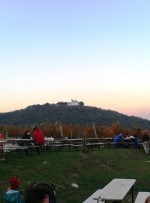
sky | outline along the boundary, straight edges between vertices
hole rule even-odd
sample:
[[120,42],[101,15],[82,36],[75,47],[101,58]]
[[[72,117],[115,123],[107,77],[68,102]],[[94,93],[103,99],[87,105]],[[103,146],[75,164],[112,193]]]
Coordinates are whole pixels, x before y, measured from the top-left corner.
[[150,0],[50,0],[0,0],[0,112],[8,112],[25,108],[30,105],[39,104],[63,102],[69,102],[73,99],[84,102],[84,106],[91,106],[115,111],[130,116],[136,116],[150,120],[150,94],[149,90],[150,86]]

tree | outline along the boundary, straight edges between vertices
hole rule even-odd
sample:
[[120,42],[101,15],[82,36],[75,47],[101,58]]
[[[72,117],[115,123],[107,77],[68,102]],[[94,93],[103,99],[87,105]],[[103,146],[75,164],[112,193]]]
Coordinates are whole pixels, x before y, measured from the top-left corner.
[[84,106],[84,102],[80,101],[79,104],[80,106]]

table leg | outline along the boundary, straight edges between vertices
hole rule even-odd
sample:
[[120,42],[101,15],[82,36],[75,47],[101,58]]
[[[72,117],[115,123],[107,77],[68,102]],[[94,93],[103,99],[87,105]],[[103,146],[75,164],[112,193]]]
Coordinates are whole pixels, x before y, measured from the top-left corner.
[[134,196],[133,189],[133,185],[131,189],[132,193],[132,203],[134,203]]

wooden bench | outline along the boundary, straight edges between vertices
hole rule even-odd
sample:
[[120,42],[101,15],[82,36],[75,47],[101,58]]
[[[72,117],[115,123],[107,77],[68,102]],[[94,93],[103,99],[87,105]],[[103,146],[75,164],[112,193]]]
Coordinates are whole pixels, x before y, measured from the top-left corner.
[[81,150],[82,146],[81,144],[70,144],[70,148],[74,149],[72,150],[74,151],[78,151],[78,149]]
[[150,192],[139,192],[137,195],[137,196],[134,203],[145,203],[146,198],[150,196]]
[[89,151],[95,149],[96,148],[100,149],[105,147],[105,143],[101,142],[96,142],[98,143],[87,143],[86,145]]
[[95,192],[82,203],[104,203],[106,202],[99,200],[101,199],[98,199],[100,191],[102,190],[100,189],[99,189]]

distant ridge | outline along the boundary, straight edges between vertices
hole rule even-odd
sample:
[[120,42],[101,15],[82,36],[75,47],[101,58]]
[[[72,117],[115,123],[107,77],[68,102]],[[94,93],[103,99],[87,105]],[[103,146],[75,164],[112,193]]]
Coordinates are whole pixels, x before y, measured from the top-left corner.
[[81,105],[77,106],[72,106],[60,105],[45,103],[47,104],[39,105],[39,104],[26,107],[25,109],[22,109],[6,113],[0,113],[0,124],[3,125],[16,125],[14,126],[23,125],[28,125],[44,123],[44,122],[51,123],[61,122],[62,123],[72,125],[88,125],[88,124],[92,125],[93,121],[97,126],[102,126],[111,125],[112,123],[119,122],[119,123],[122,127],[129,128],[139,127],[143,129],[149,129],[150,125],[150,121],[148,120],[133,116],[128,116],[115,111],[109,110],[105,110],[100,108],[88,106]]

